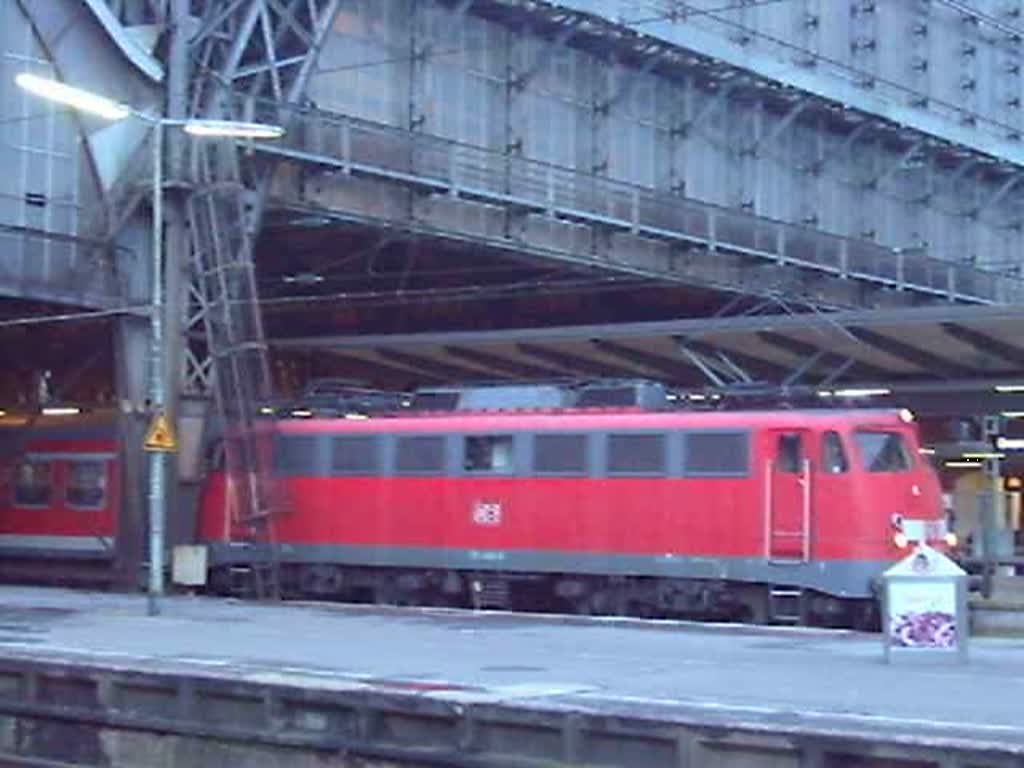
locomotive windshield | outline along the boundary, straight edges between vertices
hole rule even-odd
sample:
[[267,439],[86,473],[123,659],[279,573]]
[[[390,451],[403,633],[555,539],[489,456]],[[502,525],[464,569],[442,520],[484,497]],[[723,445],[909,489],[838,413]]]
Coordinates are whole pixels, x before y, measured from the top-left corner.
[[864,469],[874,473],[901,472],[910,470],[912,465],[910,455],[907,451],[903,437],[899,432],[891,431],[856,431],[855,436],[862,457]]

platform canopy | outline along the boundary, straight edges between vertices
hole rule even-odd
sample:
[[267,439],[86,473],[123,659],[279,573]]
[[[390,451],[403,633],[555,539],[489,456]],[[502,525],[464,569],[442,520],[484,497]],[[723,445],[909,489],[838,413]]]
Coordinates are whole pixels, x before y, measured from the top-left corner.
[[280,349],[328,352],[352,380],[367,384],[406,385],[511,380],[619,378],[650,378],[698,392],[755,390],[760,387],[845,399],[867,397],[946,412],[988,413],[1024,406],[1024,306],[955,306],[951,305],[866,311],[732,316],[657,322],[393,335],[363,335],[280,338],[272,343]]

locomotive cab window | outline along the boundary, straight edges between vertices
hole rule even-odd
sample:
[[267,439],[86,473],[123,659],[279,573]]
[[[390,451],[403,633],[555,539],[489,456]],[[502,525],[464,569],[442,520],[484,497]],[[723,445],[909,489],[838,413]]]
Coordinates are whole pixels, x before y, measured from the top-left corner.
[[467,472],[474,473],[511,473],[514,468],[514,440],[512,435],[474,435],[464,437],[464,467]]
[[800,433],[785,433],[778,436],[776,460],[776,467],[778,472],[796,474],[801,471],[803,456],[802,442]]
[[51,504],[52,481],[52,464],[48,461],[28,460],[21,463],[16,470],[13,492],[13,502],[15,506],[28,507],[47,507]]
[[856,431],[855,436],[862,458],[864,469],[873,473],[903,472],[911,469],[912,464],[910,455],[906,448],[903,437],[900,433],[892,431]]
[[839,434],[834,431],[829,431],[824,434],[822,441],[822,459],[821,463],[822,471],[828,474],[839,474],[846,473],[849,467],[842,441]]
[[65,497],[69,506],[80,509],[102,509],[106,502],[107,475],[105,462],[97,460],[74,460],[67,463],[67,483],[65,491]]

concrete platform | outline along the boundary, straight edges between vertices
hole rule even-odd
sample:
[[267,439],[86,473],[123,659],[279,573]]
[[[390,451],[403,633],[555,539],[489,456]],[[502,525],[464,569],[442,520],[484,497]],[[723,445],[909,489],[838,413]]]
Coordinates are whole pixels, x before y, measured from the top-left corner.
[[[146,617],[144,597],[0,586],[0,718],[89,722],[109,735],[96,738],[89,760],[76,753],[46,754],[47,759],[120,765],[113,731],[232,741],[257,740],[280,747],[384,756],[393,764],[549,765],[552,759],[571,764],[630,765],[841,765],[843,755],[931,761],[945,765],[1020,765],[1024,760],[1024,641],[975,637],[967,666],[916,661],[885,666],[879,637],[839,631],[746,627],[312,604],[259,605],[206,598],[175,597],[163,601],[161,616]],[[0,719],[0,762],[33,740],[8,738]],[[149,752],[153,765],[176,765]]]

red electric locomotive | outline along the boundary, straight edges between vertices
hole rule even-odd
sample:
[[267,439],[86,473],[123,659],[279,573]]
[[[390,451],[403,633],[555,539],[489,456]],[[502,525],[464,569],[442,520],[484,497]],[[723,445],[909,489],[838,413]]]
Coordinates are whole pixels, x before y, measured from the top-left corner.
[[[530,609],[551,605],[582,612],[842,622],[871,622],[876,578],[917,539],[942,547],[945,530],[938,478],[920,454],[916,429],[906,413],[863,410],[691,411],[630,407],[415,411],[373,417],[284,419],[276,422],[275,464],[289,504],[274,523],[283,587],[295,593],[329,598],[488,604]],[[227,589],[231,577],[265,556],[227,517],[223,473],[210,474],[200,514],[200,539],[207,545],[212,584]]]
[[0,569],[6,576],[42,580],[109,579],[111,562],[114,558],[117,520],[121,502],[117,423],[109,414],[61,414],[59,408],[56,414],[0,418]]

